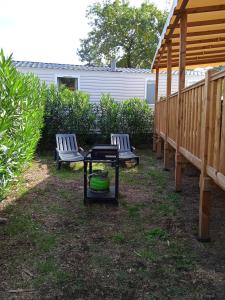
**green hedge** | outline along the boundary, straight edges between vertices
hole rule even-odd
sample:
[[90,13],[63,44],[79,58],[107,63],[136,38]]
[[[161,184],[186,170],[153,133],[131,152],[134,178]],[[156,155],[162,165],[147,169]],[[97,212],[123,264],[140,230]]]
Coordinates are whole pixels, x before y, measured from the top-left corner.
[[80,144],[88,144],[110,142],[110,133],[127,133],[138,143],[150,142],[153,123],[153,112],[147,102],[138,98],[133,98],[120,102],[115,101],[109,94],[103,94],[99,103],[94,105],[89,102],[89,97],[86,93],[79,91],[71,91],[65,88],[59,89],[59,90],[53,85],[48,88],[45,115],[45,124],[41,141],[40,146],[43,149],[52,149],[55,144],[55,134],[60,133],[76,133],[78,139]]
[[39,79],[32,75],[23,75],[18,72],[13,65],[11,57],[6,58],[2,50],[1,49],[0,58],[0,199],[2,199],[11,182],[14,181],[30,160],[31,160],[41,133],[41,129],[43,125],[43,118],[45,95],[46,91],[44,85],[41,85]]
[[89,95],[83,92],[79,91],[73,92],[68,89],[64,88],[58,89],[53,85],[48,88],[47,94],[46,106],[45,115],[45,126],[44,126],[42,143],[49,144],[55,143],[55,133],[75,133],[83,138],[83,143],[87,136],[94,127],[96,117],[93,106],[90,103],[89,99]]
[[138,143],[150,142],[153,122],[153,112],[147,102],[141,99],[134,98],[120,102],[115,101],[109,94],[103,94],[98,105],[92,105],[89,100],[89,97],[86,93],[78,91],[71,91],[65,88],[59,89],[59,90],[53,85],[48,88],[45,115],[45,124],[41,141],[40,146],[43,149],[52,149],[55,145],[55,134],[60,133],[76,133],[80,145],[87,144],[110,142],[110,133],[128,133],[135,142]]
[[150,139],[150,135],[153,131],[153,112],[148,103],[141,99],[137,98],[133,98],[119,102],[115,101],[110,95],[102,95],[98,108],[97,126],[99,129],[101,134],[107,139],[110,135],[110,133],[128,133],[131,137],[136,143],[141,142],[142,144],[148,135]]

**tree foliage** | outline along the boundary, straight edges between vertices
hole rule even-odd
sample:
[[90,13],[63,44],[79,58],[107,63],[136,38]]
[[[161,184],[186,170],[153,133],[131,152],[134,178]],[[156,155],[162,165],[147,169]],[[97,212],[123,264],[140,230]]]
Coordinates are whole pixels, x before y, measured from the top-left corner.
[[123,67],[132,67],[149,68],[154,55],[163,26],[167,15],[167,11],[161,11],[153,4],[147,1],[139,7],[134,7],[130,6],[129,1],[123,1],[119,0],[111,1],[109,0],[102,3],[98,2],[88,8],[87,17],[90,21],[91,30],[86,39],[82,39],[80,49],[78,49],[78,54],[83,62],[100,65],[104,63],[109,63],[111,59],[116,58],[118,66]]

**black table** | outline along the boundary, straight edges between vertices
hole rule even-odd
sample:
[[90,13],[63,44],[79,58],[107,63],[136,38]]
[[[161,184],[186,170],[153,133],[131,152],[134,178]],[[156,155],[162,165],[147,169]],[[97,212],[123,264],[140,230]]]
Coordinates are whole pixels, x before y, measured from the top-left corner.
[[[97,145],[92,148],[84,158],[84,203],[85,205],[91,202],[110,202],[116,205],[118,205],[119,181],[119,160],[118,145]],[[114,186],[110,185],[109,191],[101,192],[96,192],[91,190],[88,185],[88,178],[87,180],[88,175],[92,173],[92,163],[99,163],[110,164],[115,170],[115,182]]]

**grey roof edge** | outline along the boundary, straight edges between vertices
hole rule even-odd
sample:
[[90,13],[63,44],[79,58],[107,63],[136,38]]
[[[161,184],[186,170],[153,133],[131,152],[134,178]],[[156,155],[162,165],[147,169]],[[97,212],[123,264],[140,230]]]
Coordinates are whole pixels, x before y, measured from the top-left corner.
[[[131,73],[139,73],[152,74],[151,70],[150,69],[126,68],[116,68],[116,71],[114,71],[108,66],[98,66],[76,65],[70,64],[48,63],[41,62],[25,61],[18,61],[14,60],[13,62],[16,68],[31,68],[52,69],[60,70],[81,71],[101,71],[110,72]],[[193,76],[204,76],[206,72],[202,71],[190,70],[186,70],[186,75]],[[166,74],[166,70],[162,70],[159,74]],[[177,75],[178,71],[174,70],[172,73],[173,75]]]
[[115,72],[110,68],[112,67],[106,66],[97,66],[77,65],[69,64],[49,63],[40,62],[24,61],[16,61],[14,60],[13,62],[16,68],[30,68],[59,69],[63,70],[80,71],[101,71],[112,72],[133,73],[151,73],[150,69],[130,68],[123,68],[117,67]]

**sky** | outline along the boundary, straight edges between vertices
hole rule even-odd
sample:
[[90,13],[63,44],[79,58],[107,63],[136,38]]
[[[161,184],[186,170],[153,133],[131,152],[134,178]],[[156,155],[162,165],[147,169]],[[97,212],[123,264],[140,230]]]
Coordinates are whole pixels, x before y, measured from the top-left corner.
[[[31,61],[76,64],[82,64],[79,59],[76,52],[80,45],[80,39],[86,37],[90,29],[87,18],[85,16],[87,7],[97,1],[95,0],[7,0],[0,0],[0,48],[2,48],[7,56],[13,53],[13,59]],[[171,1],[167,0],[151,0],[161,9],[165,9]],[[130,0],[130,4],[138,6],[144,1],[142,0]]]

